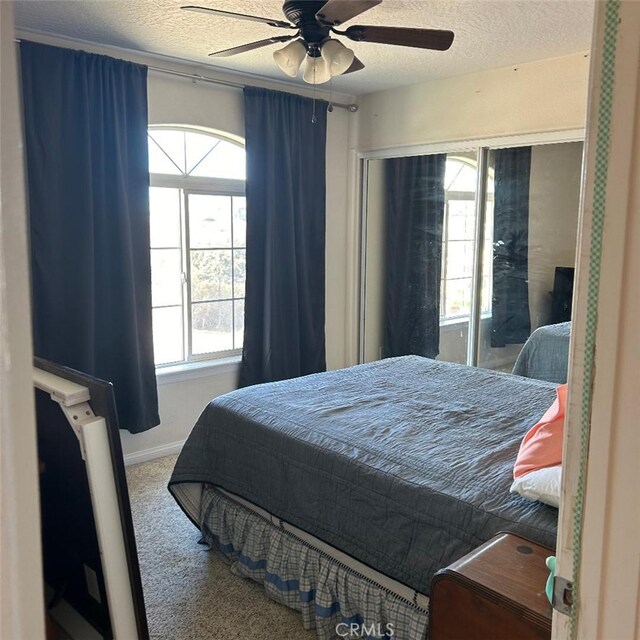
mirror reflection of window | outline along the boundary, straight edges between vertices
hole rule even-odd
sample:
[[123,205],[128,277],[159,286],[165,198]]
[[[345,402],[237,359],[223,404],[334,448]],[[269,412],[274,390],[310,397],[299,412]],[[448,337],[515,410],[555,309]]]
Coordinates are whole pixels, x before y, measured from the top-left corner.
[[[482,154],[479,148],[437,156],[369,160],[364,254],[362,334],[361,345],[364,362],[391,355],[402,355],[404,351],[448,361],[471,364],[511,372],[525,341],[535,329],[569,317],[571,292],[556,293],[558,277],[571,272],[575,259],[582,153],[582,141],[488,150],[483,188],[483,206],[478,206],[478,162]],[[434,269],[428,254],[434,252],[433,238],[439,238],[439,287],[422,287],[420,268]],[[419,187],[442,190],[441,229],[418,211],[421,206],[433,209],[436,200]],[[433,171],[437,157],[446,158],[441,184],[425,181],[420,172]],[[438,297],[437,335],[433,337],[432,299],[417,304],[414,297]],[[413,243],[423,242],[422,254],[409,243],[396,240],[408,236]],[[405,296],[394,291],[390,305],[390,281],[392,288],[408,288]],[[392,333],[404,338],[389,346],[390,320]],[[398,321],[407,323],[406,331],[392,325]],[[398,225],[409,225],[409,231],[398,232]],[[402,166],[413,174],[402,178]],[[393,193],[401,188],[410,189],[408,194]],[[389,243],[389,231],[398,237]],[[396,272],[395,280],[389,278],[389,271]],[[410,313],[398,311],[407,305]],[[424,224],[432,225],[424,235]],[[389,173],[395,176],[390,184]],[[399,268],[404,275],[398,279]]]
[[[438,359],[462,363],[467,363],[468,335],[475,281],[474,273],[477,227],[477,152],[463,154],[448,154],[445,178],[445,210],[443,240],[443,255],[441,284],[440,345]],[[484,265],[482,279],[482,305],[481,314],[483,318],[491,315],[491,242],[490,237],[484,244]],[[492,220],[493,210],[493,176],[491,171],[487,178],[488,194],[485,217]]]
[[[572,279],[558,292],[557,274],[572,274],[576,256],[576,251],[583,145],[582,141],[566,143],[535,145],[531,147],[528,184],[528,219],[526,228],[527,240],[523,246],[527,255],[526,273],[522,277],[528,307],[529,331],[518,340],[499,346],[492,332],[497,328],[489,322],[481,321],[478,341],[477,362],[479,366],[511,372],[526,340],[537,328],[554,326],[542,332],[534,346],[542,365],[540,372],[532,371],[534,377],[549,379],[548,365],[557,359],[558,373],[551,376],[555,382],[566,381],[566,367],[570,326],[555,326],[571,317],[569,313],[562,314],[554,313],[554,305],[570,309]],[[507,298],[503,300],[506,316],[513,316],[516,293],[507,288]],[[487,217],[485,224],[485,240],[494,243],[495,222]],[[499,149],[489,151],[488,162],[490,172],[495,170]],[[489,293],[483,292],[483,306],[491,300],[491,306],[495,307],[496,292]],[[491,275],[486,260],[482,278]]]

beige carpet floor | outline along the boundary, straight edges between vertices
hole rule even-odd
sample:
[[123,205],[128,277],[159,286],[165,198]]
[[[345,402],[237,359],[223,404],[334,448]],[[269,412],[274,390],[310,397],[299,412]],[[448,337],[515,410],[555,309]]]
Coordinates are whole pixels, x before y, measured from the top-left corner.
[[301,615],[268,599],[260,585],[232,575],[226,562],[216,553],[197,543],[200,534],[179,508],[166,488],[176,457],[172,456],[128,467],[127,474],[151,640],[314,640],[315,633],[303,630]]

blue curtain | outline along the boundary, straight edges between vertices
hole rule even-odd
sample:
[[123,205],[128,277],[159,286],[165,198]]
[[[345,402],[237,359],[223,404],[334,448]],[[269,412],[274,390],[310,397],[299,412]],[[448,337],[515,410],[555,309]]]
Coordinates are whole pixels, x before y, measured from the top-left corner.
[[442,258],[442,242],[445,206],[445,186],[446,154],[438,154],[387,159],[384,166],[386,191],[384,327],[383,356],[419,355],[434,358],[439,354],[440,325],[440,298]]
[[34,345],[35,355],[113,382],[120,425],[132,432],[143,431],[159,424],[152,337],[147,136],[147,67],[98,55],[23,41],[20,45],[31,242]]
[[526,341],[531,332],[529,301],[528,256],[529,198],[531,147],[524,147],[494,150],[494,181],[495,187],[493,245],[493,282],[491,336],[491,347],[503,347],[508,344],[518,344]]
[[291,94],[247,87],[244,92],[247,171],[246,188],[247,216],[245,330],[240,380],[242,386],[296,377],[325,370],[325,171],[327,103]]

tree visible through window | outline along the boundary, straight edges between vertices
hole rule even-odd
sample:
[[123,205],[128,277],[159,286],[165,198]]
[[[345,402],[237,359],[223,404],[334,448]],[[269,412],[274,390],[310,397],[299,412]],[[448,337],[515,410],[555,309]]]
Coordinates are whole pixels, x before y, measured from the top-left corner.
[[149,129],[152,294],[155,362],[157,366],[212,358],[235,354],[241,351],[244,331],[245,241],[246,234],[245,171],[245,151],[239,144],[199,131],[163,127]]
[[[443,236],[440,318],[446,321],[470,316],[471,311],[473,288],[474,254],[476,243],[476,193],[477,173],[475,165],[468,159],[452,157],[446,160],[445,187],[445,210]],[[489,176],[485,224],[485,232],[482,273],[481,314],[488,314],[491,309],[492,237],[490,231],[493,226],[493,179]]]

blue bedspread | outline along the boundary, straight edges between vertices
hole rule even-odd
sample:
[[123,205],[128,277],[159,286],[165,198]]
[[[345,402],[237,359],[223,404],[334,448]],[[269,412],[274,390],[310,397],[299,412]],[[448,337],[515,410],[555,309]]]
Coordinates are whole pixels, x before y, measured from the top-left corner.
[[571,321],[540,327],[533,332],[523,347],[513,368],[513,374],[561,384],[567,383]]
[[428,593],[433,573],[503,530],[514,531],[542,544],[554,545],[558,510],[509,493],[513,466],[521,439],[556,397],[553,384],[465,366],[410,356],[239,390],[213,400],[201,415],[177,462],[169,489],[180,483],[207,483],[219,486],[246,499],[421,593]]

